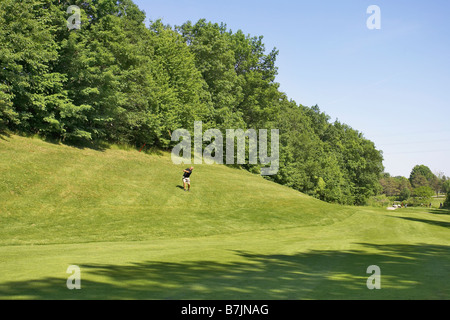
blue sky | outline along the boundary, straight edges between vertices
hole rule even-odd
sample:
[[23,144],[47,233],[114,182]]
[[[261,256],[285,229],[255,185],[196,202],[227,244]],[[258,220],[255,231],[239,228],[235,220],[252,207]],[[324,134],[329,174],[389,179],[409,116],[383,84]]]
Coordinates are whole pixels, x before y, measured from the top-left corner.
[[[409,176],[412,168],[418,164],[428,165],[433,172],[442,172],[450,177],[450,0],[418,1],[394,0],[327,0],[305,1],[229,0],[225,1],[205,0],[134,0],[136,4],[147,13],[147,21],[161,19],[165,24],[180,25],[189,20],[195,22],[202,18],[215,22],[224,22],[233,31],[241,30],[245,33],[254,36],[262,35],[268,51],[275,47],[280,51],[277,61],[279,74],[276,80],[290,99],[307,106],[317,105],[334,120],[338,120],[351,126],[376,144],[384,153],[386,171],[393,175]],[[371,15],[366,12],[369,5],[377,5],[381,11],[381,30],[369,30],[366,23]]]

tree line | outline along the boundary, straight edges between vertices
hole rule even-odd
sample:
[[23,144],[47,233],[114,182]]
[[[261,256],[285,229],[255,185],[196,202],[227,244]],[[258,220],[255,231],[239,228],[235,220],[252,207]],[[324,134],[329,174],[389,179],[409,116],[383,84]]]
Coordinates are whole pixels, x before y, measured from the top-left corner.
[[[365,204],[368,199],[381,191],[380,175],[383,171],[383,154],[362,133],[339,121],[330,122],[330,117],[316,106],[306,107],[291,100],[281,91],[277,82],[276,49],[266,50],[262,36],[250,36],[239,30],[234,32],[225,25],[201,20],[173,27],[158,20],[145,25],[146,15],[130,0],[53,0],[0,0],[0,130],[24,134],[33,134],[67,143],[93,145],[100,142],[129,144],[138,147],[145,146],[167,150],[172,149],[171,133],[180,128],[192,130],[194,121],[203,121],[203,129],[280,129],[280,171],[270,179],[325,201],[343,204]],[[77,5],[81,11],[81,29],[67,30],[67,7]],[[244,169],[257,172],[258,165],[244,165]]]
[[442,194],[447,195],[447,198],[443,205],[450,208],[450,177],[446,177],[443,173],[433,173],[430,168],[424,165],[416,165],[412,170],[409,177],[398,176],[393,177],[388,173],[383,173],[380,182],[382,189],[382,194],[399,201],[407,201],[410,199],[414,199],[409,203],[417,205],[421,203],[429,201],[434,195],[438,196]]

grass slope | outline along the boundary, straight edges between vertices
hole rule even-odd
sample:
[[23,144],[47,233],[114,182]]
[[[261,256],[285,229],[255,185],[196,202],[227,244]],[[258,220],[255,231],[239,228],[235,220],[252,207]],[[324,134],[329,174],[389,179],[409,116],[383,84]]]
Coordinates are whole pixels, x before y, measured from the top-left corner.
[[[37,139],[10,136],[0,138],[0,283],[0,299],[287,299],[450,299],[450,285],[445,280],[450,270],[449,214],[413,209],[391,212],[382,209],[339,206],[321,202],[247,172],[220,166],[197,166],[193,177],[193,192],[185,193],[181,187],[181,172],[186,166],[173,165],[168,154],[152,155],[116,148],[100,151],[50,144]],[[71,291],[66,286],[68,265],[78,265],[82,271],[82,289]],[[382,272],[382,290],[367,290],[367,267],[378,264]]]

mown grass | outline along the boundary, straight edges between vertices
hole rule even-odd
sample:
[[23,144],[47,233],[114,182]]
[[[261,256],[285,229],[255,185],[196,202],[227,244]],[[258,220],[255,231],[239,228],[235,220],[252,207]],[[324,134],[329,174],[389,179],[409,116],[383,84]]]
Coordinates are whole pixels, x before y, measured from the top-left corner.
[[[102,151],[70,147],[12,135],[0,140],[0,280],[0,298],[15,299],[317,299],[450,299],[450,285],[444,281],[450,270],[450,216],[443,211],[414,208],[389,212],[384,209],[350,207],[327,204],[244,171],[220,166],[197,166],[192,177],[193,189],[189,194],[181,189],[182,166],[173,165],[168,154],[147,154],[121,148],[110,148]],[[382,271],[382,290],[373,291],[366,289],[367,269],[371,265],[379,265]],[[79,265],[82,271],[82,290],[70,291],[66,286],[68,265]]]

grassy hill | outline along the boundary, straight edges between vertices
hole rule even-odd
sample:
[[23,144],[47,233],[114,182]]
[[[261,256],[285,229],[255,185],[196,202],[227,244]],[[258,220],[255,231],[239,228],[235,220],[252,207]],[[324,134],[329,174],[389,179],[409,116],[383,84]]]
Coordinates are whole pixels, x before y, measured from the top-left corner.
[[[193,190],[189,193],[183,191],[181,185],[182,166],[173,165],[169,154],[147,154],[115,147],[105,150],[80,149],[17,136],[2,136],[0,140],[0,271],[0,299],[345,299],[450,299],[450,284],[442,280],[447,278],[450,270],[450,216],[444,212],[409,209],[392,212],[383,209],[339,206],[322,202],[244,171],[220,166],[198,165],[192,177]],[[82,289],[71,291],[66,288],[67,267],[74,264],[81,268]],[[382,290],[367,290],[367,267],[378,264],[382,273]]]

